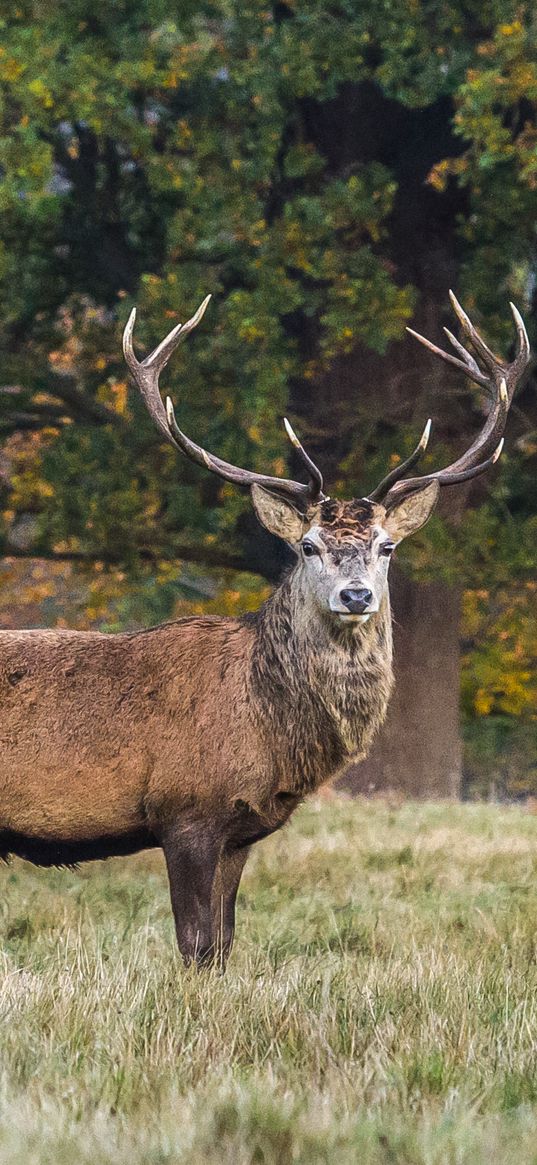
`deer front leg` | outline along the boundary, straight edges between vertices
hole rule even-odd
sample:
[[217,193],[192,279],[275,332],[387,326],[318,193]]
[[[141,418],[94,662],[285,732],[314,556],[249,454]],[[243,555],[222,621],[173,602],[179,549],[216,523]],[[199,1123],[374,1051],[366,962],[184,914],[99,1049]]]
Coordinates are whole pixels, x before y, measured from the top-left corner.
[[225,966],[232,947],[235,927],[235,906],[238,889],[243,869],[251,847],[245,846],[240,848],[227,846],[223,850],[218,865],[213,885],[212,906],[217,956],[223,970]]
[[215,931],[212,897],[215,876],[222,850],[222,838],[205,823],[199,822],[181,826],[175,825],[162,831],[161,842],[167,865],[178,946],[186,964],[194,963],[201,967],[210,965],[217,955],[218,941]]

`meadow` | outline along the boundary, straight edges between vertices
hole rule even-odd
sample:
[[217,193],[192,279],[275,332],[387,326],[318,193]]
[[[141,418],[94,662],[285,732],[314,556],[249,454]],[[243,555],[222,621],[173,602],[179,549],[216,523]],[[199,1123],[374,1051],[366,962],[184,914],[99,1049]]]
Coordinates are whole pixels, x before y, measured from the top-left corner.
[[275,1165],[288,1162],[426,1165],[537,1162],[537,818],[517,807],[351,801],[316,799],[303,807],[284,831],[256,847],[239,892],[237,941],[226,976],[184,969],[176,952],[163,863],[158,853],[87,866],[79,871],[39,871],[19,861],[1,869],[0,1092],[0,1162],[23,1165],[183,1165]]

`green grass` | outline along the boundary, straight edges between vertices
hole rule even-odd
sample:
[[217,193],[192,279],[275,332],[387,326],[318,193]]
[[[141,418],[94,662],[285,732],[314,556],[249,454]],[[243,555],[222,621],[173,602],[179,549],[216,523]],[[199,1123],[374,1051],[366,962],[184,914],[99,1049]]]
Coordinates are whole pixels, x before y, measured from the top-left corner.
[[254,850],[240,890],[237,942],[226,976],[184,970],[176,953],[163,864],[158,854],[88,866],[79,873],[38,871],[19,862],[1,870],[0,1161],[16,1165],[161,1165],[178,1162],[190,1165],[278,1165],[289,1162],[373,1165],[474,1165],[537,1162],[537,819],[516,808],[369,803],[338,800],[312,802],[297,813],[289,827]]

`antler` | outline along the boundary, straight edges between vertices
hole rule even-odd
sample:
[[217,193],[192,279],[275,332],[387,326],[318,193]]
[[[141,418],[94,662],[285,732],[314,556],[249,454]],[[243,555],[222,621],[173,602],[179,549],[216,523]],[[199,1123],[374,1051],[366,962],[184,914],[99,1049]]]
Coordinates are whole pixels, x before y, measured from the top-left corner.
[[468,351],[446,327],[444,331],[458,356],[445,352],[420,334],[407,327],[407,331],[439,358],[462,371],[466,377],[488,390],[493,401],[482,429],[468,450],[444,469],[422,477],[401,479],[405,473],[421,456],[426,446],[429,432],[429,422],[416,449],[409,459],[387,475],[370,496],[388,508],[407,494],[429,482],[436,481],[442,486],[462,483],[482,473],[497,461],[503,446],[503,436],[508,412],[515,390],[529,364],[530,348],[527,333],[521,316],[514,304],[510,304],[517,332],[517,352],[511,365],[504,363],[494,355],[485,343],[450,290],[451,303],[460,323],[463,335],[474,354]]
[[308,484],[260,474],[238,467],[210,453],[189,439],[178,427],[171,398],[166,398],[166,409],[163,404],[159,389],[159,376],[177,345],[195,328],[202,318],[210,299],[210,294],[202,303],[193,317],[184,324],[178,324],[150,355],[140,362],[135,357],[132,341],[136,310],[132,311],[124,331],[123,342],[124,356],[132,376],[156,425],[167,440],[194,462],[208,469],[224,479],[243,486],[250,486],[255,483],[283,495],[302,507],[306,508],[323,500],[323,479],[319,470],[302,447],[287,420],[285,424],[287,434],[295,447],[307,472],[309,480]]

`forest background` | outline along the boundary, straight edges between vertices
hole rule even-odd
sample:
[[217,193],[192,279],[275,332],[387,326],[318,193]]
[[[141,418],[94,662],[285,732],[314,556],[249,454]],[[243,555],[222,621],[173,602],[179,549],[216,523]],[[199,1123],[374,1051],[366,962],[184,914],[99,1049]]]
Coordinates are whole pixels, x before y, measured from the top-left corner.
[[[132,305],[138,305],[137,341],[148,350],[210,292],[214,298],[201,328],[175,356],[166,381],[185,431],[235,463],[276,474],[295,469],[280,422],[287,413],[324,472],[329,492],[360,496],[413,446],[427,416],[434,418],[426,471],[468,444],[487,406],[479,394],[404,336],[409,323],[438,342],[449,319],[447,289],[452,287],[489,340],[507,356],[514,342],[508,299],[518,304],[536,344],[537,98],[537,22],[534,6],[500,2],[297,0],[269,5],[249,0],[117,0],[24,2],[0,6],[0,438],[0,622],[3,627],[44,625],[121,630],[200,611],[234,613],[256,607],[285,565],[285,552],[255,524],[248,497],[198,470],[163,445],[126,378],[120,336]],[[371,758],[348,777],[354,790],[398,789],[414,795],[522,796],[537,792],[537,396],[531,375],[514,402],[502,463],[485,478],[445,492],[438,516],[400,553],[393,578],[398,685],[386,728]]]

